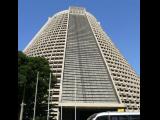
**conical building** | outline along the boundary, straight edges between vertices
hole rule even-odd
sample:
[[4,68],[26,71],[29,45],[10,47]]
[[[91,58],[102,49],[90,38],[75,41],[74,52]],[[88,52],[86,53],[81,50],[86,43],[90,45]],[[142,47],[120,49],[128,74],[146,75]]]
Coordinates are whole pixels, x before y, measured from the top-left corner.
[[51,103],[54,104],[53,112],[54,118],[52,119],[57,119],[61,120],[63,115],[63,120],[70,120],[74,119],[74,110],[76,107],[77,120],[81,120],[79,116],[84,116],[84,118],[93,113],[99,111],[107,111],[116,110],[120,108],[125,108],[126,111],[139,111],[140,107],[140,80],[133,69],[127,62],[116,47],[111,40],[103,30],[98,22],[94,16],[85,10],[85,8],[77,7],[70,7],[69,10],[65,10],[57,13],[53,16],[49,18],[47,22],[35,36],[24,50],[24,53],[29,56],[40,56],[44,57],[49,61],[50,67],[54,74],[57,78],[57,82],[55,86],[52,90],[52,99]]

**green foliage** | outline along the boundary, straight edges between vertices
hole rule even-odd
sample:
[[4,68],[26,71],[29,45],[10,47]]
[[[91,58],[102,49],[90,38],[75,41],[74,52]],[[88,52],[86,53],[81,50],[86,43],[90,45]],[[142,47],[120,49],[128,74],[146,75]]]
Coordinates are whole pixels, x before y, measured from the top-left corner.
[[[47,103],[48,87],[50,71],[49,63],[48,62],[45,58],[39,57],[28,57],[24,54],[22,52],[18,52],[18,102],[19,106],[18,109],[20,112],[20,105],[22,101],[23,97],[23,93],[24,95],[24,102],[26,105],[24,108],[23,120],[31,120],[33,116],[33,110],[36,84],[37,76],[37,72],[39,72],[39,76],[38,89],[37,95],[36,112],[36,120],[45,120],[43,119],[47,117]],[[52,77],[52,84],[54,84],[56,80],[56,79],[53,75]]]

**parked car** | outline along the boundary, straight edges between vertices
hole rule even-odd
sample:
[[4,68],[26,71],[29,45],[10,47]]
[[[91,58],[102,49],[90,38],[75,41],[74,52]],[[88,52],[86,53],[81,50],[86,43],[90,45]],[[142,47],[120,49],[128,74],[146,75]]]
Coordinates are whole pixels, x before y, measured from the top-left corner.
[[99,113],[96,113],[88,117],[87,120],[140,120],[140,112],[103,112]]

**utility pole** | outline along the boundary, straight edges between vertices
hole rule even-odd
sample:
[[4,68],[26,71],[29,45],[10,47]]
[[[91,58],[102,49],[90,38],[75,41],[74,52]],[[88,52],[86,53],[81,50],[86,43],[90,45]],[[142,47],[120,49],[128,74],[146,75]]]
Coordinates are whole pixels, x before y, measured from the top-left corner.
[[49,88],[48,101],[48,109],[47,120],[49,120],[49,108],[50,96],[50,91],[51,79],[51,72],[50,74],[49,84]]
[[39,72],[37,72],[37,78],[36,87],[35,96],[34,109],[33,120],[35,120],[35,116],[36,108],[36,104],[37,94],[38,82]]

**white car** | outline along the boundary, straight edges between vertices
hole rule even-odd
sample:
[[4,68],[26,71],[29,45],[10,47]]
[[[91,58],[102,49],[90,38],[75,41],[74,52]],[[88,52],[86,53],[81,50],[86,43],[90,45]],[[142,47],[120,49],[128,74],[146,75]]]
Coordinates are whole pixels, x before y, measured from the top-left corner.
[[87,120],[140,120],[140,112],[103,112],[99,113],[96,113],[92,115],[90,117],[89,116]]

